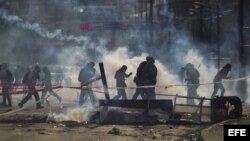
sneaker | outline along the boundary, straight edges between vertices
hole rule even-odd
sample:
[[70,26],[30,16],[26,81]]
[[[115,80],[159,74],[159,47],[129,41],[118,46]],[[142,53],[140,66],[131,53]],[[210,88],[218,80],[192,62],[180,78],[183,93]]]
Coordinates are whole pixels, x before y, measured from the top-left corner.
[[40,109],[44,108],[44,107],[40,105],[41,106],[37,106],[36,109]]
[[19,108],[22,108],[24,106],[20,103],[18,104]]

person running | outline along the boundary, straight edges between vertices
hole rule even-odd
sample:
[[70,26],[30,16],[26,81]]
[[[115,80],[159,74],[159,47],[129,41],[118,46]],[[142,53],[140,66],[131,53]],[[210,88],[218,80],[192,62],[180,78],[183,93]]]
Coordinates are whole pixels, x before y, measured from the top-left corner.
[[217,94],[218,90],[221,90],[221,95],[223,98],[225,91],[225,89],[222,83],[221,84],[223,78],[224,79],[229,79],[231,78],[227,76],[229,72],[230,70],[231,72],[231,64],[227,64],[216,74],[213,83],[214,81],[214,90],[212,94],[212,98],[213,97]]
[[131,72],[128,74],[126,74],[127,66],[125,65],[124,64],[121,68],[116,71],[115,75],[116,83],[117,88],[118,86],[117,92],[118,94],[112,99],[119,99],[120,97],[124,100],[128,99],[127,98],[125,88],[127,86],[125,82],[125,78],[127,78],[131,76],[132,74],[132,72]]
[[[88,97],[90,98],[92,105],[96,105],[97,101],[97,99],[91,88],[92,85],[90,84],[84,85],[93,79],[94,76],[96,71],[94,67],[95,65],[95,63],[93,62],[89,62],[85,67],[80,70],[82,71],[80,71],[78,76],[78,80],[81,84],[81,93],[79,99],[79,105],[81,106],[85,103],[87,102]],[[83,84],[85,88],[82,88]]]
[[28,89],[28,93],[21,101],[18,105],[21,109],[25,103],[33,96],[31,95],[34,95],[36,102],[36,107],[37,109],[44,108],[41,104],[39,96],[37,91],[35,87],[37,82],[40,78],[39,74],[40,72],[40,68],[39,66],[35,66],[34,69],[26,73],[23,79],[23,83],[27,85]]
[[42,70],[44,74],[44,79],[43,77],[42,83],[44,86],[44,90],[42,92],[41,100],[42,100],[41,102],[43,105],[45,97],[47,93],[47,92],[51,93],[49,94],[57,98],[60,104],[61,103],[62,98],[53,91],[52,88],[51,77],[51,73],[47,67],[43,67]]

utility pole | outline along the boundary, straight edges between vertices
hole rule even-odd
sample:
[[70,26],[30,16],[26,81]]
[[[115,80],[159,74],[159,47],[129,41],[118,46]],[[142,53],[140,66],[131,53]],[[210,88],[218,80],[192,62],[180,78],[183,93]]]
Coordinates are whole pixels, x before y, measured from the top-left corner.
[[220,55],[221,57],[220,52],[220,3],[219,0],[216,6],[216,15],[217,29],[217,68],[219,72],[220,66],[220,57],[221,59]]
[[[244,0],[239,0],[239,8],[238,6],[239,13],[238,18],[239,36],[239,57],[240,65],[239,76],[241,77],[245,77],[246,75],[247,57],[247,51],[244,46],[245,42],[243,31],[244,23]],[[241,100],[245,100],[246,99],[247,89],[247,82],[244,80],[240,81],[238,81],[237,89],[239,93]]]
[[154,29],[153,24],[153,6],[154,0],[149,0],[149,16],[148,21],[149,25],[149,29],[150,43],[149,42],[150,49],[153,45],[153,35],[154,37],[153,32],[153,27]]
[[[203,27],[203,7],[202,5],[199,9],[199,38],[201,42],[203,38],[203,29],[202,31]],[[204,1],[201,0],[198,2],[202,3]]]

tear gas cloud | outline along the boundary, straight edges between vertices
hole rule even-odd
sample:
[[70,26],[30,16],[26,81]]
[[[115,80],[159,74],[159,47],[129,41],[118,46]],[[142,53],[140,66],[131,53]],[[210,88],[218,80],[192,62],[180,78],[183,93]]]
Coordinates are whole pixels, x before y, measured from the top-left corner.
[[[138,30],[129,30],[126,38],[118,35],[114,36],[117,41],[129,41],[133,39],[136,43],[135,48],[131,48],[131,46],[127,44],[123,46],[116,46],[116,49],[111,50],[106,48],[107,38],[97,37],[98,43],[94,48],[90,47],[93,42],[90,37],[86,36],[65,35],[61,29],[56,29],[51,32],[37,23],[32,23],[24,20],[17,16],[11,14],[0,8],[0,18],[4,20],[12,28],[20,28],[31,31],[44,38],[59,40],[64,42],[71,41],[75,42],[79,45],[72,46],[72,45],[63,48],[59,53],[54,50],[49,50],[48,53],[54,55],[60,65],[70,65],[72,68],[70,76],[72,79],[73,83],[78,84],[77,77],[81,67],[85,65],[90,61],[99,62],[104,62],[104,65],[109,86],[114,88],[115,84],[114,73],[123,65],[128,65],[127,73],[133,72],[133,75],[126,80],[127,86],[135,86],[133,79],[136,74],[137,68],[140,62],[144,61],[147,55],[153,56],[156,60],[155,64],[158,68],[157,85],[161,86],[186,84],[178,80],[178,72],[181,67],[188,63],[193,63],[200,73],[200,83],[211,83],[217,71],[217,69],[214,61],[204,49],[212,46],[211,45],[203,44],[198,44],[192,40],[191,36],[187,32],[176,29],[174,25],[174,15],[173,11],[169,10],[167,4],[158,12],[163,16],[168,19],[165,28],[160,30],[159,33],[169,35],[165,42],[152,49],[148,49],[147,44],[148,41],[146,37],[148,36],[147,32],[143,32]],[[170,87],[166,89],[157,87],[155,92],[161,94],[182,95],[186,95],[186,86],[178,86]],[[209,84],[210,85],[201,85],[198,89],[198,94],[201,96],[210,97],[213,90],[213,85]],[[229,83],[225,83],[226,91],[225,95],[235,95],[236,93],[235,87],[237,82],[231,82]],[[109,17],[113,20],[117,20],[112,18],[118,16],[112,15],[113,13],[102,11],[104,17]],[[131,98],[135,91],[134,89],[127,89],[126,91],[129,99]],[[64,115],[54,115],[58,120],[65,119]],[[93,8],[90,8],[91,13],[97,13],[97,9]],[[226,46],[230,45],[229,40],[223,39],[228,43],[221,43]],[[112,95],[116,95],[116,90],[110,90]],[[232,79],[237,77],[236,73],[232,73]],[[230,50],[225,50],[225,47],[221,47],[223,53]],[[100,82],[94,84],[94,86],[101,86]],[[81,115],[80,119],[85,118],[85,115]],[[97,72],[99,70],[98,65],[96,65]],[[224,62],[227,63],[238,63],[236,62]],[[133,9],[128,7],[128,11]],[[233,55],[233,50],[229,52]],[[157,97],[161,99],[166,97]],[[73,115],[75,115],[73,110]]]
[[85,43],[87,39],[87,37],[81,36],[77,37],[72,35],[68,35],[62,34],[62,30],[61,29],[57,29],[53,32],[51,32],[44,28],[39,25],[41,24],[35,23],[30,23],[26,21],[24,21],[20,18],[17,16],[8,14],[5,10],[1,9],[0,10],[0,17],[4,18],[2,19],[9,23],[14,24],[18,27],[29,30],[33,31],[39,35],[46,38],[51,39],[57,39],[63,41],[73,41],[79,43]]
[[67,121],[84,122],[88,122],[90,117],[94,114],[94,108],[93,108],[90,106],[82,108],[75,108],[69,109],[63,113],[58,114],[52,113],[54,114],[49,115],[48,120],[53,121],[60,122]]
[[[177,31],[173,24],[174,13],[168,9],[166,4],[159,13],[163,16],[166,16],[168,19],[168,26],[162,31],[171,32],[173,36],[171,45],[167,47],[170,48],[169,53],[164,52],[165,50],[161,48],[156,47],[157,53],[153,54],[150,52],[146,52],[147,50],[145,46],[145,40],[142,38],[140,38],[140,32],[133,31],[129,31],[129,38],[135,38],[139,41],[138,47],[141,49],[138,51],[145,51],[145,53],[135,56],[134,50],[127,50],[128,46],[122,47],[117,47],[117,50],[111,52],[105,49],[104,44],[99,44],[94,52],[89,52],[88,46],[91,42],[90,38],[83,36],[75,37],[77,36],[62,34],[62,29],[56,29],[53,33],[44,28],[38,23],[31,23],[24,20],[17,16],[8,14],[5,10],[1,9],[0,16],[8,23],[13,24],[21,28],[33,31],[37,34],[43,37],[50,39],[56,39],[64,41],[74,41],[78,43],[83,43],[76,47],[70,47],[61,51],[61,52],[56,55],[58,60],[62,64],[74,64],[72,65],[86,64],[88,61],[85,60],[91,60],[96,59],[93,61],[99,62],[103,61],[106,67],[108,79],[111,86],[115,86],[115,82],[113,76],[116,70],[120,68],[124,64],[128,65],[128,72],[132,71],[134,75],[127,80],[128,86],[132,86],[134,85],[132,81],[134,76],[136,72],[136,69],[140,62],[144,60],[147,55],[157,56],[156,59],[156,65],[158,68],[158,85],[165,85],[182,84],[178,79],[177,73],[179,68],[183,66],[187,63],[193,63],[199,70],[201,74],[200,82],[203,83],[212,82],[212,77],[206,77],[206,74],[212,74],[213,77],[217,71],[215,68],[213,63],[209,60],[205,60],[199,50],[199,46],[198,46],[191,42],[189,35],[181,31]],[[163,89],[158,92],[160,93],[164,93],[185,95],[186,93],[185,87],[181,88],[175,88]],[[204,88],[199,88],[198,91],[204,96],[210,97],[209,96],[211,93],[211,88],[209,88],[202,86]],[[108,14],[111,13],[104,12],[104,15],[108,17],[116,17]],[[170,56],[168,60],[166,60],[170,62],[166,62],[165,58],[166,54]],[[98,9],[91,8],[92,14]],[[47,53],[52,54],[53,51]],[[117,38],[118,41],[122,38]],[[76,70],[75,73],[80,72]],[[73,77],[76,78],[76,75]],[[104,42],[106,42],[104,38]]]

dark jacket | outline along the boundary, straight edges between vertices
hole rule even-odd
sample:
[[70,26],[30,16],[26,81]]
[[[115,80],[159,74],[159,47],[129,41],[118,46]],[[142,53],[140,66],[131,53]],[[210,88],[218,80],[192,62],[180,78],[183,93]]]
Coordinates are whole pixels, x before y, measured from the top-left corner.
[[0,79],[2,82],[3,83],[10,83],[14,81],[14,78],[12,74],[9,70],[1,70],[0,73]]
[[39,73],[38,73],[34,71],[30,71],[25,74],[23,79],[23,83],[26,83],[36,85],[37,82],[40,78]]
[[187,76],[186,80],[188,84],[198,84],[199,82],[199,77],[200,75],[197,69],[195,68],[187,68],[186,71],[186,78]]
[[137,84],[146,85],[155,85],[157,81],[156,79],[157,75],[157,69],[155,65],[154,64],[154,63],[147,61],[143,61],[139,66],[137,69],[137,72],[136,77],[137,75],[136,82]]

